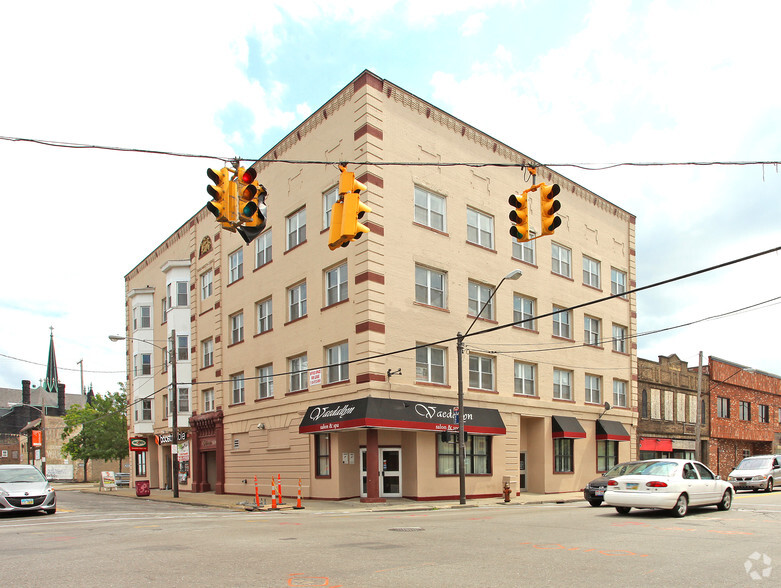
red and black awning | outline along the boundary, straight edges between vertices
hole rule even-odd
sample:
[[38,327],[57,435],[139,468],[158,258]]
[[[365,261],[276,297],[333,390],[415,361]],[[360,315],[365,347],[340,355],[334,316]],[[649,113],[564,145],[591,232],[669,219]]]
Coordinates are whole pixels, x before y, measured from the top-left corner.
[[596,422],[596,440],[630,441],[630,436],[621,422],[598,419]]
[[552,438],[586,438],[586,432],[575,417],[560,416],[552,415]]
[[[423,402],[367,397],[361,399],[312,405],[308,408],[299,427],[299,433],[319,433],[364,428],[375,428],[447,432],[458,431],[458,423],[456,419],[457,410],[455,406]],[[465,406],[464,411],[464,429],[467,434],[502,435],[506,434],[506,429],[498,410]]]

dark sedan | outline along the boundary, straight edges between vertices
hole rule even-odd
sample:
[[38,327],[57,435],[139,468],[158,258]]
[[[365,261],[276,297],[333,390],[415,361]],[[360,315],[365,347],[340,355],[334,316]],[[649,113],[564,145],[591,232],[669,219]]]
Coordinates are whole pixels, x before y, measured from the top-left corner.
[[635,461],[633,462],[623,462],[616,465],[601,476],[589,482],[583,491],[584,497],[593,507],[599,507],[602,503],[605,490],[609,479],[629,473],[635,466],[642,462]]

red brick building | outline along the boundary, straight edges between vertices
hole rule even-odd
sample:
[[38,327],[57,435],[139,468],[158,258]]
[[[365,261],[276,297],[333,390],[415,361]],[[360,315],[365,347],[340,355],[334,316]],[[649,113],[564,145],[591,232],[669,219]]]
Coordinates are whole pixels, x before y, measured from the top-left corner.
[[709,464],[723,479],[746,456],[781,452],[781,377],[710,356],[708,368],[710,385],[710,431]]

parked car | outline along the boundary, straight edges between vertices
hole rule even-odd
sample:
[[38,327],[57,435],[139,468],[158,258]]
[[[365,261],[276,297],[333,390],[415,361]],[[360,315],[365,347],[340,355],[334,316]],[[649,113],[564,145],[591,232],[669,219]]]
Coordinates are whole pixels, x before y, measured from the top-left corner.
[[599,477],[592,480],[587,484],[583,491],[584,497],[592,507],[599,507],[603,502],[604,493],[607,488],[608,480],[618,476],[627,474],[634,466],[641,462],[633,461],[635,462],[623,462],[614,466]]
[[36,511],[40,510],[48,514],[54,514],[56,510],[56,493],[44,476],[35,466],[19,464],[0,465],[0,512]]
[[632,508],[669,509],[675,517],[682,517],[686,515],[690,506],[704,506],[715,505],[720,510],[730,510],[734,490],[730,482],[723,480],[700,462],[682,459],[657,459],[640,462],[629,474],[616,477],[608,481],[608,487],[604,496],[605,503],[616,508],[618,514],[628,514]]
[[736,490],[751,490],[755,492],[761,489],[771,493],[775,486],[781,482],[781,455],[759,455],[744,458],[733,471],[729,474],[728,479]]

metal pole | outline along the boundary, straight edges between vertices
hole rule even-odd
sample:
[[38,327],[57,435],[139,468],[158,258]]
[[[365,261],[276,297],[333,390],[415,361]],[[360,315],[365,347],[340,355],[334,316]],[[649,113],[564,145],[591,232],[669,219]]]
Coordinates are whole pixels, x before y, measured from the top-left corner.
[[701,411],[702,383],[702,372],[703,352],[699,351],[699,363],[697,383],[697,398],[696,421],[695,426],[696,430],[695,451],[695,459],[698,461],[702,461],[701,448],[701,422],[702,418]]
[[41,454],[42,452],[41,461],[42,465],[41,467],[44,477],[46,477],[46,441],[45,418],[45,406],[43,404],[41,414]]
[[173,475],[172,480],[173,498],[179,498],[178,471],[179,468],[178,463],[178,390],[176,370],[177,354],[177,348],[176,333],[174,328],[171,335],[171,356],[170,360],[172,375],[172,393],[173,401],[172,418],[173,422],[172,429],[172,437],[173,437],[171,454],[172,460],[172,467]]
[[463,376],[463,341],[464,337],[459,331],[457,334],[457,353],[458,375],[458,406],[459,412],[458,419],[459,477],[459,503],[462,505],[466,504],[465,483],[465,445],[464,422],[464,399]]

